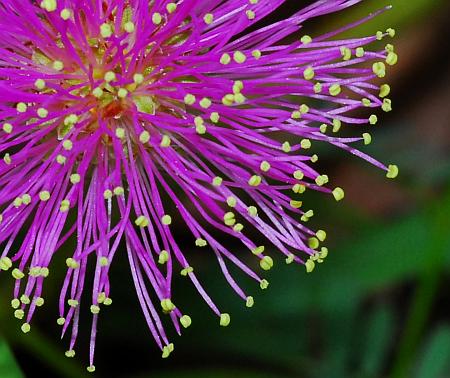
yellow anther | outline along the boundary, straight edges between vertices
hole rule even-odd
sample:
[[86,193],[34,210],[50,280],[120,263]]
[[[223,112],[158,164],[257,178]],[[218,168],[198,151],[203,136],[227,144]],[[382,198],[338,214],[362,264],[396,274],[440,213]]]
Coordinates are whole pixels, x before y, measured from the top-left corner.
[[89,373],[91,373],[95,372],[96,369],[94,365],[91,365],[86,368]]
[[309,66],[303,71],[303,75],[306,81],[307,80],[311,80],[315,77],[315,73],[313,67]]
[[180,321],[181,325],[185,328],[188,328],[192,323],[191,317],[187,315],[183,315],[180,319]]
[[40,4],[41,8],[47,10],[45,11],[51,12],[55,11],[57,8],[57,0],[42,0]]
[[392,109],[392,101],[390,99],[386,98],[383,100],[382,109],[382,110],[386,112],[390,112]]
[[163,225],[167,225],[166,226],[171,224],[172,223],[172,219],[170,215],[164,215],[161,220]]
[[233,94],[226,94],[222,99],[222,103],[226,106],[232,106],[235,100],[235,95]]
[[60,211],[62,212],[66,212],[69,211],[70,205],[70,201],[68,199],[64,199],[66,200],[61,201],[60,207]]
[[244,227],[241,223],[238,223],[234,225],[233,228],[234,231],[239,233],[240,232],[242,231]]
[[397,165],[390,165],[388,166],[388,170],[386,176],[386,177],[392,179],[396,178],[398,176],[399,170]]
[[306,189],[305,185],[299,184],[298,183],[294,185],[293,184],[292,191],[297,194],[301,194],[305,192],[306,190]]
[[391,28],[388,28],[386,31],[390,37],[394,37],[396,33],[395,29]]
[[166,263],[169,259],[169,255],[168,251],[164,250],[162,250],[159,255],[158,258],[158,263],[162,265]]
[[231,61],[231,57],[228,53],[224,53],[221,57],[220,59],[220,63],[224,65],[228,65]]
[[311,148],[312,144],[310,140],[308,139],[303,139],[300,143],[301,148],[303,149],[307,149]]
[[73,142],[71,140],[67,139],[63,141],[62,145],[64,149],[68,151],[72,149],[73,147]]
[[303,203],[302,201],[294,200],[290,200],[290,206],[293,208],[297,209],[302,207]]
[[120,88],[117,93],[117,96],[122,99],[126,98],[128,94],[128,90],[124,88]]
[[307,114],[309,111],[310,110],[309,106],[305,104],[301,104],[299,108],[299,110],[301,113],[302,114]]
[[11,300],[11,306],[13,309],[17,309],[19,308],[21,304],[19,299],[17,298],[15,298]]
[[69,299],[67,302],[69,306],[74,308],[78,306],[79,304],[79,302],[77,300],[73,299]]
[[207,245],[207,241],[206,240],[201,238],[197,238],[195,242],[195,245],[199,247],[205,247]]
[[92,92],[93,96],[97,98],[101,98],[102,97],[104,92],[102,88],[98,87],[96,87]]
[[398,55],[394,52],[389,52],[385,60],[387,64],[392,66],[396,64],[398,61]]
[[294,170],[293,177],[298,180],[302,180],[304,177],[304,173],[300,170],[296,170],[295,172]]
[[233,58],[236,63],[241,64],[245,62],[247,58],[244,53],[240,52],[242,51],[237,51],[233,53]]
[[252,56],[257,60],[261,58],[262,54],[263,53],[259,50],[253,50],[252,52]]
[[73,258],[67,258],[66,260],[66,264],[68,268],[75,269],[77,269],[79,267],[79,263]]
[[64,317],[59,317],[61,318],[58,318],[56,322],[57,322],[57,324],[61,326],[65,324],[65,320],[66,321]]
[[382,62],[375,62],[372,66],[373,73],[380,78],[381,78],[385,77],[386,73],[386,67],[384,63]]
[[384,84],[380,86],[380,90],[379,95],[380,98],[383,98],[389,95],[391,90],[390,86],[388,84]]
[[125,129],[120,127],[117,127],[115,130],[115,134],[117,138],[121,139],[125,138]]
[[169,136],[167,135],[163,135],[161,141],[160,146],[166,148],[170,146],[171,142],[171,140]]
[[103,192],[103,196],[105,200],[106,199],[108,200],[112,198],[113,194],[113,192],[111,190],[107,189]]
[[30,332],[31,328],[30,324],[28,323],[23,323],[21,327],[21,329],[23,333],[27,333]]
[[166,7],[167,10],[169,14],[173,13],[175,12],[177,8],[177,4],[172,2],[173,3],[168,3]]
[[344,198],[345,194],[343,189],[339,187],[336,187],[332,192],[333,195],[336,201],[340,201]]
[[21,197],[18,197],[14,199],[13,203],[14,207],[18,208],[19,207],[23,204],[23,201]]
[[208,98],[204,98],[199,102],[201,103],[199,103],[202,108],[207,109],[211,106],[212,103],[210,99]]
[[4,271],[5,271],[9,270],[12,266],[12,262],[10,258],[5,256],[5,257],[0,258],[0,269]]
[[215,112],[212,112],[210,116],[210,120],[214,123],[218,123],[220,118],[220,117],[219,113]]
[[347,61],[351,59],[351,50],[347,47],[344,46],[340,48],[340,51],[344,61]]
[[259,255],[264,252],[265,248],[265,246],[259,246],[255,248],[251,251],[255,256]]
[[297,111],[293,111],[291,114],[291,118],[294,119],[300,119],[302,115],[300,111],[296,110]]
[[255,15],[256,16],[254,11],[250,10],[246,10],[246,15],[249,20],[251,20],[255,19]]
[[65,8],[63,9],[62,9],[60,13],[60,17],[65,21],[69,20],[72,14],[71,10],[66,8]]
[[291,150],[291,146],[289,142],[287,141],[285,141],[282,145],[282,151],[286,153],[289,153]]
[[113,189],[113,191],[114,195],[119,196],[123,195],[125,191],[123,187],[122,186],[118,186]]
[[231,320],[230,315],[227,313],[222,313],[220,316],[220,326],[225,327],[229,325]]
[[106,257],[104,256],[100,258],[99,261],[100,266],[105,267],[109,265],[109,259]]
[[42,79],[37,79],[34,83],[35,88],[41,91],[42,90],[45,88],[46,84],[46,82]]
[[40,270],[40,276],[44,277],[48,277],[49,273],[49,269],[46,267],[41,267]]
[[190,94],[186,94],[184,98],[184,103],[188,105],[193,105],[195,103],[196,99],[196,97],[194,95]]
[[305,266],[307,273],[311,273],[314,269],[315,265],[314,261],[310,259],[308,259],[305,264]]
[[334,84],[330,86],[329,90],[329,94],[332,96],[336,96],[340,94],[341,92],[341,88],[339,84]]
[[150,138],[150,135],[148,131],[143,131],[139,136],[139,141],[144,144],[149,142]]
[[358,47],[355,52],[356,57],[360,58],[364,56],[365,55],[365,51],[363,47]]
[[156,12],[152,14],[152,20],[153,24],[158,25],[160,25],[162,21],[162,17],[160,13]]
[[116,75],[113,71],[109,71],[107,72],[106,72],[104,76],[104,80],[108,83],[109,83],[116,80]]
[[291,253],[290,253],[285,260],[286,264],[291,264],[293,263],[295,259],[295,255]]
[[112,25],[111,25],[107,23],[103,23],[100,27],[100,34],[101,34],[103,38],[108,38],[112,36],[113,32],[113,30]]
[[34,300],[34,302],[37,307],[41,307],[43,306],[45,302],[44,298],[40,297],[36,297]]
[[305,35],[301,37],[300,41],[304,44],[307,45],[305,44],[310,44],[312,42],[312,38],[308,35]]
[[108,297],[106,297],[103,303],[105,306],[110,306],[112,303],[112,299]]
[[23,194],[21,198],[22,198],[22,203],[25,205],[27,205],[31,203],[31,197],[28,193],[24,193],[26,194]]
[[40,274],[40,269],[42,269],[38,266],[34,266],[36,267],[30,267],[29,274],[32,277],[38,277]]
[[235,207],[237,203],[237,199],[235,197],[231,196],[230,196],[228,197],[227,197],[226,201],[228,205],[228,206],[233,207]]
[[[5,153],[4,157],[3,158],[3,162],[4,160],[5,164],[10,165],[12,161],[11,157],[9,153]],[[1,220],[0,222],[1,224]]]
[[150,222],[148,218],[143,215],[140,215],[135,221],[135,225],[139,227],[144,228],[148,226]]
[[320,175],[316,177],[315,181],[318,186],[322,186],[328,183],[329,179],[327,175]]
[[91,313],[94,314],[98,314],[100,311],[100,307],[97,305],[91,305],[90,308]]
[[223,181],[223,179],[221,177],[217,176],[213,178],[212,182],[213,186],[217,186],[217,187],[221,186],[221,185]]
[[175,309],[175,305],[172,302],[170,298],[166,298],[161,301],[161,306],[163,310],[165,313],[169,313],[173,311]]
[[18,309],[14,311],[14,317],[18,319],[23,319],[25,314],[25,313],[22,309]]
[[369,145],[371,143],[372,139],[371,134],[367,133],[363,133],[362,138],[363,136],[364,143],[365,145]]
[[129,21],[124,24],[124,30],[128,33],[133,33],[135,30],[135,24],[131,21]]
[[270,270],[273,266],[273,259],[269,256],[264,256],[260,261],[260,267],[264,270]]
[[378,40],[382,40],[382,39],[384,35],[382,31],[377,31],[376,34],[376,39]]
[[249,206],[247,209],[248,214],[252,217],[256,217],[258,215],[258,211],[256,207],[254,206]]
[[260,185],[262,181],[262,180],[261,176],[257,175],[253,175],[248,181],[248,184],[251,186],[256,187]]
[[244,88],[244,85],[242,81],[238,80],[234,82],[233,87],[233,92],[234,94],[241,93],[241,92]]
[[375,125],[378,121],[378,117],[376,115],[372,114],[369,118],[369,122],[371,125]]
[[73,350],[69,350],[65,352],[65,356],[69,358],[73,358],[75,355],[75,351]]
[[214,18],[213,14],[210,13],[206,14],[203,18],[204,22],[208,25],[212,24],[214,20]]
[[318,238],[314,237],[312,237],[308,239],[308,246],[312,249],[317,249],[319,246],[319,242]]
[[143,83],[144,81],[144,75],[140,74],[141,73],[137,73],[133,75],[133,82],[138,85]]
[[47,109],[43,108],[38,108],[37,113],[37,115],[41,118],[45,118],[47,117],[49,112],[48,111]]
[[25,103],[21,102],[20,102],[16,105],[16,109],[18,113],[24,113],[26,112],[28,107]]
[[262,161],[260,165],[260,167],[261,171],[265,172],[269,171],[271,167],[270,163],[266,161]]
[[363,106],[368,107],[371,105],[371,101],[367,98],[362,98],[361,102]]
[[227,226],[233,226],[236,222],[235,218],[235,214],[232,212],[226,212],[223,218],[224,222]]
[[251,296],[247,296],[246,301],[246,307],[250,308],[254,306],[254,298]]
[[316,93],[317,94],[322,92],[322,84],[318,82],[316,83],[315,83],[313,87],[314,93]]
[[13,278],[17,280],[18,280],[22,279],[25,275],[20,269],[16,268],[14,270],[13,268],[12,274],[11,272]]
[[58,71],[62,71],[64,68],[64,63],[61,61],[56,60],[56,61],[53,62],[52,66],[54,70]]
[[336,119],[336,118],[332,120],[333,127],[332,131],[335,133],[337,133],[340,129],[342,126],[342,121],[338,119]]
[[260,282],[260,288],[263,290],[267,289],[269,285],[269,283],[266,279],[262,279]]
[[328,253],[328,248],[324,247],[322,247],[320,253],[319,251],[319,256],[321,259],[325,259],[327,257]]
[[64,120],[64,125],[67,126],[71,126],[77,123],[79,119],[77,115],[75,114],[71,114],[67,116],[66,116]]
[[190,267],[183,268],[180,273],[183,276],[187,276],[188,274],[193,272],[194,270],[194,268],[189,266]]

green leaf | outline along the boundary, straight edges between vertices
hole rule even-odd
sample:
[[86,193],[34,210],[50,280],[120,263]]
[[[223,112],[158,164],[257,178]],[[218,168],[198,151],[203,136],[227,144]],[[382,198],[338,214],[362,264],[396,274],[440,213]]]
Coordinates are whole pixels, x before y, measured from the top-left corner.
[[432,334],[428,342],[425,346],[422,358],[419,363],[416,378],[436,378],[449,376],[450,372],[450,326],[441,326]]
[[13,354],[12,354],[8,345],[4,339],[0,338],[0,376],[3,378],[20,378],[24,377],[15,360]]

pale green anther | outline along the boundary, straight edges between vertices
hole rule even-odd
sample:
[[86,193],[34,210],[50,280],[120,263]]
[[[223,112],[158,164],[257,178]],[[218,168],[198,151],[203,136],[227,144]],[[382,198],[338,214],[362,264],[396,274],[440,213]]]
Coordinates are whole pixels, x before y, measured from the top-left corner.
[[371,105],[371,101],[367,98],[363,98],[361,101],[362,105],[366,107],[369,107]]
[[170,146],[171,142],[171,140],[169,136],[167,135],[163,135],[161,141],[160,146],[165,148]]
[[365,55],[365,51],[363,47],[359,47],[357,48],[355,53],[356,57],[360,58],[364,56]]
[[112,25],[111,25],[107,23],[103,23],[100,27],[100,34],[101,34],[103,38],[108,38],[112,36],[113,32],[113,30]]
[[333,195],[336,201],[340,201],[344,198],[345,194],[343,189],[339,187],[336,187],[332,192]]
[[290,253],[285,260],[286,264],[292,264],[294,262],[295,256],[294,254]]
[[256,207],[254,206],[249,206],[247,209],[248,214],[252,217],[256,217],[258,215],[258,211]]
[[377,122],[378,121],[378,117],[376,115],[372,114],[369,118],[369,122],[371,125],[375,125]]
[[181,325],[185,328],[188,328],[192,323],[191,317],[187,315],[183,315],[180,319],[180,321]]
[[310,109],[309,106],[305,104],[301,104],[299,108],[299,110],[302,114],[306,114],[308,113]]
[[223,179],[221,177],[217,176],[213,178],[212,182],[213,186],[221,186],[221,185],[223,181]]
[[104,80],[108,83],[112,82],[112,81],[116,80],[116,75],[113,71],[110,71],[106,72],[104,76]]
[[79,267],[79,263],[73,258],[67,258],[66,260],[66,264],[68,268],[75,269],[77,269]]
[[172,303],[171,299],[167,298],[161,301],[161,306],[163,310],[165,313],[169,313],[173,311],[175,309],[175,305]]
[[309,221],[310,218],[314,216],[314,212],[313,210],[309,210],[305,212],[301,218],[302,221],[305,222]]
[[197,126],[203,125],[204,123],[204,121],[202,117],[200,116],[196,116],[194,119],[194,124]]
[[265,172],[269,171],[271,167],[270,163],[266,161],[262,161],[260,165],[260,167],[261,171]]
[[372,66],[372,70],[374,74],[380,78],[381,78],[385,77],[386,73],[386,67],[384,63],[382,62],[375,62]]
[[230,315],[227,313],[222,313],[220,316],[220,326],[225,327],[229,325],[231,320]]
[[269,256],[264,256],[260,261],[260,267],[264,270],[270,270],[273,266],[273,259]]
[[305,266],[307,273],[311,273],[314,269],[315,265],[314,261],[312,259],[308,259],[305,264]]
[[236,222],[235,218],[235,214],[232,212],[226,212],[223,218],[224,219],[224,223],[228,226],[233,226]]
[[22,323],[21,330],[22,332],[26,334],[26,333],[30,332],[31,328],[30,324],[28,323],[24,323],[23,325]]
[[389,53],[390,52],[394,52],[394,49],[395,51],[394,45],[390,44],[386,44],[385,49],[385,51]]
[[222,99],[222,103],[226,106],[232,106],[235,100],[235,95],[233,94],[226,94]]
[[148,131],[143,131],[139,136],[139,141],[144,144],[149,142],[150,138],[150,135]]
[[234,231],[239,233],[240,232],[242,231],[244,227],[241,223],[238,223],[234,225],[233,228]]
[[37,307],[41,307],[43,306],[45,302],[44,298],[40,297],[38,297],[34,299],[34,302]]
[[269,285],[269,283],[266,279],[262,279],[260,282],[260,288],[263,290],[267,289]]
[[162,224],[167,226],[171,224],[172,223],[172,219],[170,215],[165,215],[161,218]]
[[35,88],[41,91],[42,90],[45,88],[46,84],[46,82],[42,79],[37,79],[34,83]]
[[199,247],[205,247],[207,245],[207,241],[206,240],[201,238],[197,238],[195,242],[195,245]]
[[13,203],[14,207],[18,208],[19,207],[23,204],[22,198],[20,197],[18,197],[14,199]]
[[391,90],[390,86],[388,84],[384,84],[380,86],[380,90],[379,95],[380,98],[383,98],[389,95]]
[[55,11],[57,8],[57,0],[42,0],[40,4],[41,8],[47,10],[45,11],[51,12]]
[[257,187],[258,186],[261,184],[262,180],[261,176],[257,175],[252,175],[248,182],[248,184],[251,186]]
[[236,63],[241,64],[245,62],[247,58],[246,58],[245,54],[240,51],[235,51],[233,55],[233,58]]
[[64,120],[64,125],[69,126],[71,126],[77,123],[78,121],[78,116],[75,114],[71,114],[67,116],[66,116]]
[[[5,164],[10,165],[12,161],[11,157],[9,153],[5,153],[5,154],[3,158],[3,162],[4,160]],[[1,224],[1,219],[0,222]]]
[[318,82],[313,86],[314,93],[319,94],[317,93],[321,93],[322,89],[322,84]]
[[71,13],[70,9],[65,8],[63,9],[62,9],[60,13],[60,17],[65,21],[66,21],[71,17]]
[[300,41],[304,44],[307,45],[305,44],[310,44],[312,42],[312,38],[308,35],[305,35],[301,37]]
[[341,88],[339,84],[334,84],[330,86],[329,90],[329,94],[332,96],[336,96],[340,94],[341,92]]
[[65,324],[65,320],[66,321],[64,317],[59,317],[61,318],[58,318],[56,322],[57,322],[57,324],[61,326]]
[[254,306],[254,298],[251,296],[247,296],[246,301],[246,307],[250,308]]
[[322,247],[320,253],[319,251],[319,256],[321,259],[325,259],[327,257],[328,253],[328,248],[324,247]]
[[308,139],[303,139],[300,144],[301,148],[303,149],[307,149],[311,148],[312,144],[310,140]]
[[233,87],[233,92],[234,94],[241,93],[241,92],[244,88],[244,85],[242,81],[238,80],[234,82]]
[[249,20],[251,20],[255,19],[255,12],[251,10],[246,10],[246,15]]
[[108,200],[112,198],[113,194],[113,193],[110,189],[106,189],[103,194],[104,199]]
[[156,12],[152,14],[152,20],[153,24],[158,25],[160,25],[162,21],[162,17],[160,13]]
[[118,186],[113,189],[113,191],[114,195],[118,196],[122,196],[123,195],[125,191],[123,187],[122,186]]
[[395,29],[391,28],[388,28],[386,31],[390,37],[394,37],[396,32]]
[[196,97],[194,95],[190,94],[186,94],[184,98],[184,103],[188,105],[193,105],[195,103],[196,99]]
[[162,358],[164,359],[169,357],[170,353],[169,348],[166,346],[164,346],[162,352]]
[[255,248],[251,251],[255,256],[259,255],[264,252],[265,248],[265,246],[259,246]]
[[37,111],[37,115],[41,118],[46,118],[48,115],[48,110],[44,108],[39,108]]
[[327,175],[318,175],[320,176],[316,177],[315,181],[318,186],[322,186],[328,183],[329,179]]
[[320,128],[320,132],[325,134],[327,130],[328,126],[327,124],[321,124],[319,130]]
[[312,237],[308,239],[308,246],[312,249],[317,249],[319,246],[319,242],[318,238],[314,237]]
[[120,127],[117,127],[115,130],[115,134],[117,138],[121,139],[125,138],[125,129]]
[[249,3],[254,5],[255,4],[259,3],[258,2],[258,0],[249,0]]
[[28,305],[31,302],[29,296],[25,294],[23,294],[20,298],[21,303]]
[[228,53],[224,53],[221,57],[220,59],[220,63],[224,65],[228,65],[231,61],[231,57]]
[[97,298],[97,302],[101,304],[104,303],[104,302],[106,298],[106,293],[104,292],[99,292]]
[[316,236],[318,240],[322,242],[325,241],[326,237],[327,236],[325,231],[323,230],[319,230],[316,232]]
[[200,135],[204,135],[206,133],[207,129],[205,125],[203,124],[198,124],[200,125],[196,125],[195,130],[196,128],[196,133]]
[[253,50],[252,52],[252,56],[257,60],[261,58],[262,54],[263,53],[259,50]]
[[67,139],[63,141],[62,145],[65,150],[70,151],[73,147],[73,142],[71,140]]
[[306,190],[306,189],[305,185],[300,184],[296,183],[298,184],[293,185],[292,190],[294,193],[301,194],[305,192]]
[[66,199],[62,201],[61,200],[60,209],[58,209],[62,212],[67,212],[69,210],[70,206],[70,201]]
[[1,258],[0,259],[0,269],[4,271],[5,271],[9,270],[12,266],[12,262],[10,258],[6,256]]
[[386,112],[390,112],[392,109],[392,101],[390,99],[386,98],[383,100],[382,109],[382,110]]
[[187,267],[181,270],[180,274],[183,276],[187,276],[188,274],[193,272],[194,270],[194,268],[189,266],[190,267]]
[[13,269],[12,273],[12,277],[17,280],[18,280],[22,279],[25,275],[20,269],[16,268],[14,269]]
[[155,104],[151,96],[135,96],[134,98],[133,96],[133,101],[135,104],[139,112],[149,114],[154,114],[155,112]]
[[289,142],[287,141],[286,141],[282,144],[282,148],[283,152],[288,153],[291,151],[291,146]]
[[392,179],[396,178],[398,176],[399,170],[397,165],[389,165],[388,168],[387,172],[386,177]]
[[27,106],[25,103],[21,102],[20,102],[16,105],[16,109],[18,113],[24,113],[26,112],[28,107]]
[[20,303],[21,304],[19,299],[15,298],[12,300],[11,301],[11,307],[14,309],[18,309],[20,307]]
[[293,111],[291,114],[291,118],[294,119],[300,119],[302,115],[300,111],[296,110],[297,111]]
[[91,305],[90,308],[91,313],[94,314],[98,314],[100,311],[100,307],[97,305]]
[[377,31],[376,34],[376,39],[378,40],[382,40],[382,39],[384,35],[382,31]]
[[129,21],[124,24],[124,30],[128,33],[133,33],[135,30],[135,24],[131,21]]
[[106,306],[110,306],[112,303],[112,299],[108,297],[105,297],[103,304]]
[[90,373],[96,372],[95,371],[96,369],[94,365],[91,365],[87,367],[86,370]]
[[205,109],[208,109],[211,105],[212,103],[210,99],[208,98],[203,98],[200,102],[200,106]]
[[206,14],[203,18],[204,22],[208,25],[212,24],[214,20],[214,18],[213,14],[210,13]]
[[42,277],[48,277],[49,273],[49,269],[46,267],[41,267],[40,270],[40,274],[38,274]]
[[167,10],[169,14],[173,13],[175,12],[177,8],[177,4],[172,2],[173,3],[168,3],[166,7]]
[[61,165],[64,165],[66,162],[67,158],[64,156],[60,154],[58,154],[56,158],[57,163]]
[[315,73],[313,67],[309,66],[303,71],[303,75],[306,81],[307,80],[311,80],[315,77]]
[[303,203],[302,201],[294,200],[290,200],[290,206],[293,208],[297,209],[301,207],[302,207]]
[[234,95],[234,99],[237,104],[242,104],[246,101],[246,97],[241,93],[238,93]]
[[21,200],[22,198],[22,203],[25,205],[27,205],[31,203],[31,196],[27,193],[26,193],[22,195]]
[[97,98],[101,98],[103,96],[103,92],[104,93],[102,88],[98,87],[96,87],[92,92],[93,96]]
[[52,66],[54,70],[58,71],[62,71],[64,69],[64,65],[62,61],[59,61],[57,60],[53,62]]
[[100,266],[105,267],[109,265],[109,261],[107,257],[104,256],[100,258],[99,261]]
[[363,133],[362,138],[363,136],[364,143],[365,145],[369,145],[371,143],[372,139],[371,134],[367,133]]
[[65,352],[65,356],[69,358],[73,358],[75,355],[75,351],[73,350],[69,350]]
[[347,61],[351,59],[351,50],[347,47],[344,46],[340,48],[340,51],[344,61]]
[[124,88],[120,88],[117,93],[117,96],[122,99],[126,98],[128,94],[128,90],[127,90]]
[[23,318],[25,314],[23,310],[22,309],[18,309],[14,311],[14,317],[18,319],[23,319]]
[[237,203],[237,199],[235,197],[231,196],[230,196],[228,197],[227,197],[226,201],[228,205],[228,206],[233,207],[235,207]]
[[218,123],[220,119],[220,117],[219,113],[215,112],[212,112],[210,116],[210,120],[214,123]]
[[73,299],[69,299],[67,302],[69,306],[74,308],[78,306],[79,304],[79,302],[77,300]]
[[333,129],[331,130],[335,133],[339,131],[342,126],[342,121],[338,119],[333,119],[332,123],[333,125]]
[[158,259],[158,263],[162,265],[166,263],[169,259],[169,255],[168,251],[164,250],[162,250],[159,255]]
[[293,177],[298,180],[302,180],[304,177],[304,173],[300,170],[296,170],[295,172],[294,170]]
[[143,215],[140,215],[135,221],[135,225],[139,227],[144,228],[148,226],[149,224],[149,219]]
[[38,277],[40,275],[40,271],[41,267],[37,266],[33,267],[30,267],[29,271],[29,275],[33,277]]
[[398,60],[398,55],[394,52],[389,52],[385,60],[388,65],[392,65],[391,66],[396,64]]

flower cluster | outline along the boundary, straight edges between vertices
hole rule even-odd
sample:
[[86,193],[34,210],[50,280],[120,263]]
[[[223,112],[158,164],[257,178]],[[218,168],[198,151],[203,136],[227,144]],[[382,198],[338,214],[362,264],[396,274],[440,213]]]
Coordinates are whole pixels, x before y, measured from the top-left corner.
[[[358,145],[371,143],[370,133],[344,138],[338,135],[344,125],[360,126],[378,123],[374,109],[391,110],[390,87],[379,80],[398,59],[392,44],[379,51],[371,51],[367,46],[395,33],[393,29],[363,38],[339,40],[338,34],[376,16],[379,12],[334,32],[312,37],[299,33],[305,21],[353,6],[360,0],[320,0],[283,20],[260,28],[249,28],[282,5],[286,0],[104,0],[94,1],[72,0],[2,0],[0,6],[0,269],[11,272],[15,281],[13,307],[16,318],[23,319],[22,331],[27,333],[36,308],[43,305],[42,290],[55,255],[68,253],[62,246],[73,236],[77,246],[65,256],[67,273],[61,289],[58,323],[64,334],[71,333],[67,357],[74,357],[82,299],[88,267],[95,267],[89,307],[93,317],[89,371],[93,371],[97,320],[103,306],[111,305],[109,271],[116,253],[127,253],[136,292],[149,328],[165,358],[174,350],[162,325],[161,313],[167,314],[178,333],[191,324],[191,318],[178,307],[171,286],[174,273],[186,276],[219,319],[221,327],[230,324],[230,315],[222,311],[204,289],[172,231],[172,222],[185,228],[193,247],[210,251],[217,259],[227,281],[248,308],[255,302],[231,276],[227,264],[234,264],[265,289],[268,284],[244,253],[231,253],[218,234],[237,239],[265,272],[275,263],[266,250],[278,250],[289,263],[304,264],[308,272],[326,257],[325,230],[311,230],[306,224],[314,212],[303,207],[302,194],[305,190],[319,191],[340,201],[344,196],[343,188],[330,188],[328,175],[318,173],[313,144],[328,143],[358,156],[386,171],[391,179],[399,172],[395,165],[386,166],[358,150]],[[259,231],[270,244],[270,249],[251,240],[247,229]]]

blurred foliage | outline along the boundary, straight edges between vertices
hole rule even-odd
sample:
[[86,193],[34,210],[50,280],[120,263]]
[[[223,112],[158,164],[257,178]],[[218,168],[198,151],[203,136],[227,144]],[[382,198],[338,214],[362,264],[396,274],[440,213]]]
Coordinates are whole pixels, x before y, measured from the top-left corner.
[[[447,287],[450,280],[450,217],[450,154],[445,152],[445,136],[450,137],[450,129],[443,137],[432,139],[440,112],[445,116],[450,98],[448,90],[438,94],[438,85],[421,88],[421,96],[409,96],[410,91],[415,90],[416,78],[431,73],[428,61],[413,60],[401,62],[401,68],[393,71],[396,87],[394,101],[399,100],[401,105],[374,134],[377,138],[368,151],[376,157],[389,157],[399,162],[403,175],[396,183],[383,184],[379,173],[365,166],[369,176],[360,176],[359,162],[342,160],[342,155],[333,150],[324,151],[324,162],[342,173],[336,178],[354,189],[359,199],[338,205],[311,198],[312,206],[330,231],[329,236],[335,243],[326,262],[311,275],[305,275],[303,269],[285,266],[279,258],[269,275],[270,289],[262,292],[253,284],[246,285],[255,297],[255,307],[249,310],[234,295],[212,261],[197,260],[198,271],[207,288],[233,316],[231,327],[222,329],[193,289],[179,278],[174,290],[183,292],[182,305],[190,310],[194,325],[180,338],[175,338],[176,350],[170,360],[161,360],[142,318],[127,269],[126,259],[121,256],[113,271],[114,306],[101,318],[96,361],[98,377],[157,378],[310,378],[362,378],[390,377],[436,378],[450,376],[450,329]],[[22,335],[10,313],[9,298],[11,284],[2,279],[0,290],[0,378],[34,377],[38,368],[47,377],[87,377],[82,363],[88,354],[88,338],[81,339],[77,359],[64,359],[62,343],[57,341],[54,313],[56,304],[36,315],[31,334]],[[424,55],[424,40],[411,43],[420,30],[428,30],[430,41],[439,38],[443,25],[447,23],[448,0],[393,0],[394,9],[358,28],[358,33],[370,33],[391,26],[401,30],[397,46],[401,56],[416,57]],[[369,0],[314,27],[327,29],[362,17],[392,2]],[[53,285],[46,286],[46,303],[56,303],[61,278],[55,269]],[[430,49],[425,52],[437,64],[442,65],[441,51]],[[440,74],[439,82],[450,82],[450,69]],[[431,139],[426,141],[421,132],[425,126]],[[88,318],[82,320],[82,329],[87,332]],[[13,359],[10,347],[14,351],[21,369]],[[433,106],[440,98],[446,106]]]

